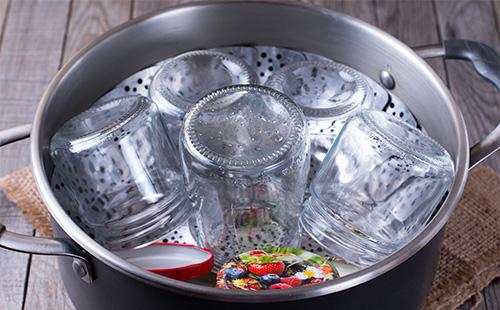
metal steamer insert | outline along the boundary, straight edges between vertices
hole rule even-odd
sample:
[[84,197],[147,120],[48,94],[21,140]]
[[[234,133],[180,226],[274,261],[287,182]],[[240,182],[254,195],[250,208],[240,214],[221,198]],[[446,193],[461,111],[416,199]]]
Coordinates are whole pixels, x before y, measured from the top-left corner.
[[[209,49],[209,50],[227,53],[241,58],[256,73],[258,85],[263,85],[274,72],[287,65],[302,61],[332,60],[319,55],[284,48],[269,46],[232,46]],[[368,85],[372,102],[372,108],[381,110],[403,120],[412,126],[421,129],[417,121],[404,103],[373,80],[358,72]],[[102,103],[108,100],[124,96],[137,94],[145,96],[149,95],[149,88],[152,78],[163,62],[160,62],[135,73],[115,86],[114,88],[97,100],[96,104]],[[197,234],[198,226],[192,221],[186,225],[179,227],[165,236],[161,241],[186,244],[196,244],[193,234]],[[342,128],[342,124],[336,120],[325,125],[313,127],[309,124],[309,132],[313,134],[329,136],[338,134]],[[312,149],[310,167],[309,182],[314,176],[329,148],[320,146]],[[60,181],[57,175],[52,175],[51,186],[61,204],[66,207],[67,212],[71,214],[73,202],[64,194],[59,185]],[[314,253],[327,254],[325,250],[309,237],[305,236],[301,241],[301,248]],[[95,235],[90,227],[81,227],[85,232],[91,236]],[[260,248],[261,244],[256,244],[255,248]]]

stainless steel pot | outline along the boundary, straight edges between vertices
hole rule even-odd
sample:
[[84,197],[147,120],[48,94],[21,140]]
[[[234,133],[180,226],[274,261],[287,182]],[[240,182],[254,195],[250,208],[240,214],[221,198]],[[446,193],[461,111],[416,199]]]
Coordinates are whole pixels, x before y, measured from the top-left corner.
[[[16,235],[0,224],[0,246],[27,253],[61,255],[60,268],[69,296],[78,309],[137,309],[157,307],[179,309],[190,307],[247,308],[269,308],[279,306],[298,309],[308,306],[330,306],[339,309],[416,309],[421,307],[429,290],[437,263],[445,225],[463,190],[469,169],[500,147],[500,126],[469,151],[466,128],[461,114],[444,84],[431,69],[414,51],[381,30],[348,16],[315,7],[275,3],[220,2],[186,5],[131,21],[109,32],[77,55],[58,72],[45,93],[38,108],[31,132],[31,159],[38,188],[54,220],[55,240]],[[97,244],[73,223],[51,192],[49,181],[52,171],[52,165],[48,151],[50,138],[57,128],[71,117],[85,109],[112,87],[131,74],[160,60],[193,49],[245,44],[281,46],[311,52],[332,58],[353,67],[373,79],[378,80],[406,103],[426,131],[444,146],[453,157],[456,167],[456,179],[446,200],[431,222],[418,237],[392,256],[368,268],[335,281],[315,286],[286,290],[264,291],[256,293],[223,290],[170,279],[137,268]],[[465,58],[473,62],[478,72],[500,88],[498,67],[499,57],[496,52],[478,43],[452,40],[443,46],[420,49],[420,55],[427,57]],[[0,145],[29,136],[29,126],[22,126],[0,133]]]

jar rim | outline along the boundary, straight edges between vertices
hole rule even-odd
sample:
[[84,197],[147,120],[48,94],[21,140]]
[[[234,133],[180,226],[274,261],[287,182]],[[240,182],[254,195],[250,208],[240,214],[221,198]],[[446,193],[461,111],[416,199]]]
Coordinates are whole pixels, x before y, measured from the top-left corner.
[[[411,156],[432,166],[438,166],[451,165],[452,171],[454,167],[453,162],[449,154],[443,146],[437,142],[431,137],[425,134],[407,123],[379,110],[367,109],[369,110],[364,110],[351,117],[348,121],[350,121],[357,117],[367,125],[372,130],[387,143],[404,154]],[[415,136],[425,141],[426,148],[418,147],[414,147],[408,143],[408,141],[394,132],[384,129],[376,118],[382,117],[387,121],[392,123]],[[429,154],[431,146],[439,150],[439,156]]]
[[225,60],[228,60],[239,67],[242,71],[244,81],[242,84],[246,83],[250,84],[254,83],[256,79],[251,69],[242,59],[230,54],[216,51],[206,50],[196,50],[181,54],[181,55],[171,58],[165,61],[154,75],[149,90],[149,95],[158,105],[167,110],[176,117],[182,117],[193,105],[192,101],[175,96],[168,86],[164,91],[158,90],[155,84],[160,83],[162,79],[160,77],[167,72],[171,72],[173,68],[179,61],[183,61],[192,57],[209,56]]
[[[292,100],[283,94],[275,90],[268,87],[257,85],[232,85],[214,91],[204,97],[187,113],[183,123],[184,129],[182,141],[187,149],[192,155],[203,163],[218,166],[223,166],[228,168],[241,169],[264,166],[274,165],[286,156],[295,145],[300,141],[302,132],[306,130],[304,118],[301,110]],[[203,144],[198,138],[194,124],[200,114],[206,106],[223,97],[229,95],[240,92],[255,93],[270,96],[289,113],[290,125],[289,135],[285,139],[280,147],[255,159],[250,159],[246,160],[234,158],[220,154]]]
[[[88,149],[90,145],[95,145],[109,139],[111,134],[116,131],[123,128],[127,124],[136,119],[139,115],[152,106],[152,102],[146,97],[138,95],[130,95],[112,99],[96,106],[92,106],[68,121],[60,128],[53,137],[51,144],[52,148],[68,148],[73,152],[80,152]],[[127,109],[116,116],[113,120],[95,128],[87,132],[71,132],[70,126],[76,122],[82,122],[92,118],[96,112],[99,113],[106,109],[116,109],[118,106],[123,107],[124,103],[128,105]],[[63,132],[66,128],[69,132],[67,133]]]
[[309,118],[323,118],[330,119],[342,117],[346,117],[349,114],[356,111],[368,100],[370,100],[370,87],[365,79],[355,70],[347,66],[332,60],[307,60],[305,61],[296,62],[285,66],[272,75],[266,83],[267,86],[275,88],[280,92],[284,89],[280,85],[289,85],[287,74],[302,67],[319,66],[341,72],[345,72],[353,77],[354,81],[356,82],[357,96],[349,98],[349,101],[332,107],[320,108],[312,108],[299,102],[295,102],[302,110],[305,116]]

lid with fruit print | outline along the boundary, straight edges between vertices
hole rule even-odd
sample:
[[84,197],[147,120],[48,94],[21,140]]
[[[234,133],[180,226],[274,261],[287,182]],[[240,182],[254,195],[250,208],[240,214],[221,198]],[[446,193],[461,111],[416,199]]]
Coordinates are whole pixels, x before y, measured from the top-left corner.
[[325,258],[307,251],[289,248],[274,248],[270,249],[255,250],[243,253],[232,259],[223,265],[218,273],[216,288],[233,289],[255,291],[269,289],[286,289],[303,286],[307,286],[329,281],[357,270],[355,266],[349,264],[342,260],[331,258]]

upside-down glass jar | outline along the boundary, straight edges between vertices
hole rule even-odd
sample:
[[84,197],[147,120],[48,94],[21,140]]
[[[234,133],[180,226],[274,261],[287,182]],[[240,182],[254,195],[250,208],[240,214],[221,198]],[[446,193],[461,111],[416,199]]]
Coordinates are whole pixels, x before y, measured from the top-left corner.
[[149,90],[149,96],[156,103],[163,115],[170,136],[176,143],[179,136],[179,131],[185,113],[193,106],[204,96],[212,91],[224,87],[237,84],[252,84],[255,80],[255,74],[244,61],[237,57],[232,55],[215,51],[202,50],[188,52],[175,57],[165,62],[158,71],[153,78]]
[[309,164],[309,141],[303,113],[287,96],[266,87],[259,86],[235,85],[215,91],[203,98],[189,111],[184,120],[181,137],[181,154],[188,193],[200,211],[197,216],[197,222],[200,229],[196,236],[199,244],[215,252],[215,265],[220,267],[223,262],[239,253],[261,247],[271,247],[294,246],[298,241],[298,220],[305,190]]
[[402,121],[384,112],[375,110],[366,110],[353,115],[345,125],[335,143],[328,153],[310,187],[311,197],[306,201],[301,218],[302,228],[325,249],[338,256],[361,266],[367,266],[379,261],[395,252],[418,234],[424,227],[452,184],[454,176],[454,165],[450,155],[443,147],[422,132]]
[[54,174],[61,180],[59,184],[54,184],[55,188],[64,190],[72,207],[67,209],[73,219],[97,241],[109,249],[127,249],[145,245],[161,238],[171,230],[186,222],[193,210],[184,186],[178,155],[175,151],[162,123],[158,109],[148,98],[140,96],[127,96],[111,100],[86,110],[68,121],[56,132],[51,141],[51,155],[54,165]]

